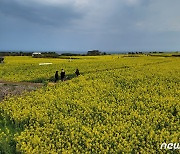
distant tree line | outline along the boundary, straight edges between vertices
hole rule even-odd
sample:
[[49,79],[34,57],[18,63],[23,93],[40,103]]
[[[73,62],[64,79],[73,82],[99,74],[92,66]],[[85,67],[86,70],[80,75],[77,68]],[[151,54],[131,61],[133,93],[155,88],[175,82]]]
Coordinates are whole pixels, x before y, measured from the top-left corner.
[[17,52],[0,52],[0,56],[2,57],[7,56],[32,56],[34,58],[49,58],[47,57],[53,58],[57,58],[61,56],[94,56],[103,55],[107,55],[107,53],[105,52],[101,52],[98,50],[91,50],[89,51],[85,54],[68,53],[65,53],[59,54],[55,52],[21,52],[23,51]]
[[69,53],[62,53],[61,56],[81,56],[85,54],[81,54]]
[[105,55],[106,55],[106,52],[101,52],[98,50],[91,50],[87,52],[87,55],[90,56]]
[[143,54],[143,52],[128,52],[128,54]]
[[58,58],[59,56],[60,55],[55,52],[43,52],[41,53],[32,53],[32,57],[35,58]]
[[148,52],[151,53],[163,53],[165,52],[158,51],[160,52],[156,51],[152,51],[154,52]]
[[86,54],[82,54],[68,53],[63,53],[59,56],[93,56],[102,55],[106,55],[106,52],[101,52],[98,50],[92,50],[88,51]]
[[[21,52],[0,52],[0,56],[2,57],[7,56],[32,56],[34,52],[23,52],[19,51]],[[33,56],[34,58],[38,57],[39,58],[43,58],[50,57],[55,58],[60,57],[58,56],[60,55],[55,52],[43,52],[40,54],[36,54],[38,55]]]
[[171,55],[174,57],[180,57],[180,53],[179,55]]
[[105,52],[101,52],[98,50],[92,50],[88,51],[86,54],[82,54],[68,53],[63,53],[59,56],[93,56],[104,55],[108,54]]
[[0,52],[0,56],[32,56],[32,52]]

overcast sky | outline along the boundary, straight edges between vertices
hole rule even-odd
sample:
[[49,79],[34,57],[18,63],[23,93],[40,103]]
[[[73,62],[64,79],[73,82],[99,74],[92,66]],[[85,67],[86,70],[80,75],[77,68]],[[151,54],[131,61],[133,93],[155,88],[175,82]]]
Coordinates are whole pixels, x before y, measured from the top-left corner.
[[86,51],[92,49],[98,49],[104,51],[117,51],[140,50],[167,50],[180,50],[180,0],[0,0],[0,50],[22,50],[71,51]]

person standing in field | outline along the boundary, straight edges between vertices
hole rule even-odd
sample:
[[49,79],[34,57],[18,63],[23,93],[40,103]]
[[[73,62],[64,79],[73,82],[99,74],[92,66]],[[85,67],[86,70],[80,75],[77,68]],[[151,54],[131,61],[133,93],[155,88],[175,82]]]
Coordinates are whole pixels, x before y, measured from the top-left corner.
[[63,68],[61,71],[61,81],[64,81],[65,76],[65,72]]
[[77,68],[75,73],[77,77],[78,75],[79,77],[80,73],[78,69]]
[[58,71],[56,71],[55,76],[55,81],[56,83],[59,79]]

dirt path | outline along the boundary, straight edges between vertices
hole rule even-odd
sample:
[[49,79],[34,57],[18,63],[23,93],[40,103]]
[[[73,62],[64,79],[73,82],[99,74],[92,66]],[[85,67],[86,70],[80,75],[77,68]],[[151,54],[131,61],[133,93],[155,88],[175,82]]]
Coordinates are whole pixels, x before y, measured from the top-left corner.
[[43,85],[42,83],[38,83],[22,82],[13,82],[0,80],[0,102],[6,97],[8,96],[19,95],[25,91],[29,91],[27,92],[35,90],[38,88],[42,87]]

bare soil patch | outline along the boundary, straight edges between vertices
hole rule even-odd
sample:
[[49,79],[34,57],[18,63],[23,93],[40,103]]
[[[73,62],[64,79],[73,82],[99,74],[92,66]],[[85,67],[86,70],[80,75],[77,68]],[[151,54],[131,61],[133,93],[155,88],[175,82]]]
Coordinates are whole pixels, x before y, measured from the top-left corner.
[[43,85],[43,83],[38,83],[22,82],[13,82],[0,80],[0,102],[5,98],[8,96],[19,95],[26,91],[28,92],[38,89],[36,88],[41,88]]

